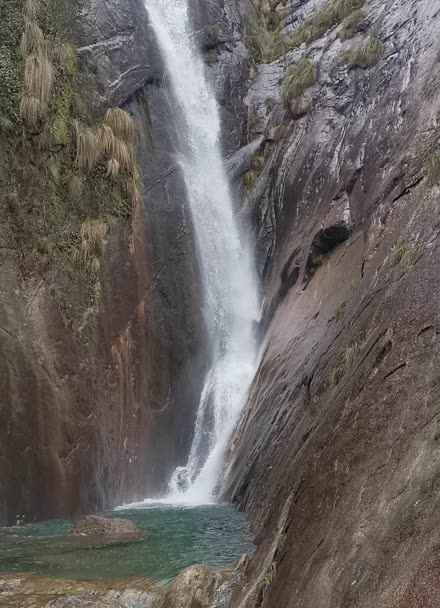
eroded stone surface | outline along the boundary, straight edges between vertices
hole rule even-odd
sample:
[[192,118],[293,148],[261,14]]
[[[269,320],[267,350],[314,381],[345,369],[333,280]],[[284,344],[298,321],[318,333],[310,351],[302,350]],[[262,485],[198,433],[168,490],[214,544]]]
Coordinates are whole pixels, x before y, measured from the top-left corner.
[[8,576],[0,577],[0,605],[5,608],[212,608],[226,608],[223,597],[229,601],[230,595],[228,590],[234,587],[234,581],[238,580],[236,571],[225,571],[221,573],[213,573],[208,567],[196,565],[183,570],[167,587],[155,587],[147,581],[140,580],[128,581],[108,580],[89,582],[63,580],[30,575]]
[[[245,412],[232,444],[227,493],[251,518],[259,547],[247,570],[251,579],[232,604],[236,608],[265,607],[388,608],[433,607],[440,602],[438,571],[439,521],[437,502],[439,470],[438,349],[440,278],[437,261],[439,230],[436,213],[439,190],[424,178],[424,159],[436,139],[440,107],[437,91],[440,75],[438,66],[440,10],[433,2],[404,0],[388,3],[370,0],[364,4],[367,31],[341,43],[332,30],[312,44],[293,51],[270,66],[260,66],[247,100],[260,116],[253,134],[264,133],[280,117],[279,90],[287,66],[305,56],[317,64],[318,82],[308,93],[313,108],[296,121],[286,113],[281,143],[268,142],[261,181],[266,180],[265,192],[250,198],[258,222],[261,272],[265,275],[266,295],[267,343]],[[306,262],[314,239],[332,223],[332,209],[348,210],[351,229],[349,238],[328,252],[305,284]],[[349,70],[340,57],[365,39],[370,27],[386,46],[383,58],[372,68]],[[409,265],[398,261],[400,248],[411,253]],[[316,4],[297,1],[291,7],[302,11]],[[270,113],[265,106],[267,97],[275,103]],[[280,290],[286,278],[292,280],[288,289]]]

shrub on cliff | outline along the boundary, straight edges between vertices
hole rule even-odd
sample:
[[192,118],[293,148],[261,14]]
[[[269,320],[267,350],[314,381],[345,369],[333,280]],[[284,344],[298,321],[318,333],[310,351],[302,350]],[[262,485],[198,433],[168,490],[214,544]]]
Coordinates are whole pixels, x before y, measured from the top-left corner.
[[394,264],[399,266],[402,271],[406,272],[410,270],[423,254],[423,248],[419,246],[415,246],[409,245],[405,243],[401,243],[401,244],[394,246],[392,250],[392,260]]
[[290,50],[299,47],[304,43],[308,44],[321,37],[330,29],[353,15],[351,22],[347,22],[344,29],[347,34],[359,21],[360,16],[359,12],[365,0],[332,0],[323,5],[311,18],[305,21],[290,35],[283,34],[281,22],[284,15],[283,11],[274,11],[280,3],[275,0],[273,2],[267,1],[254,3],[257,11],[258,17],[256,21],[248,23],[247,30],[246,42],[256,62],[272,62]]
[[286,106],[294,99],[302,95],[304,91],[310,87],[316,82],[317,76],[317,70],[313,63],[307,59],[302,59],[299,63],[289,66],[283,85],[282,94],[282,101]]
[[360,67],[364,69],[371,67],[377,63],[383,55],[384,51],[384,45],[378,38],[372,35],[355,50],[345,54],[345,60],[353,67]]
[[425,161],[425,172],[428,179],[429,184],[432,185],[438,184],[440,181],[440,150],[434,150],[428,155]]
[[24,27],[21,38],[20,49],[25,61],[24,80],[24,91],[20,105],[20,112],[23,119],[31,126],[35,126],[39,120],[47,114],[51,95],[54,78],[52,62],[49,55],[47,42],[42,31],[37,22],[37,5],[35,0],[26,2],[24,13]]
[[84,171],[90,171],[95,168],[101,156],[101,152],[98,138],[95,130],[89,127],[82,125],[79,121],[75,121],[76,139],[76,164],[78,168]]
[[304,22],[289,38],[288,43],[289,48],[299,47],[303,43],[309,43],[321,37],[328,30],[350,16],[354,12],[362,8],[365,0],[333,0],[325,4],[309,19]]
[[242,181],[244,189],[245,196],[247,197],[253,188],[258,179],[264,164],[264,157],[260,155],[254,155],[251,161],[249,169],[244,173],[242,177]]
[[362,9],[357,9],[347,17],[343,21],[340,27],[337,32],[338,37],[342,40],[347,40],[353,37],[358,30],[359,25],[363,19],[364,19],[365,15]]
[[280,27],[275,29],[271,29],[265,17],[261,16],[256,21],[248,23],[246,37],[245,41],[252,55],[257,63],[268,63],[274,61],[287,51],[286,37],[282,35]]

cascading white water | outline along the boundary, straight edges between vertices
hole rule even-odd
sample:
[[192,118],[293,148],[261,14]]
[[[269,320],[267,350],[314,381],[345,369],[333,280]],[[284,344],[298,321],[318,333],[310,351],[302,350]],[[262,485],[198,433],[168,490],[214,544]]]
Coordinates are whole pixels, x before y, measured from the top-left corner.
[[188,11],[188,0],[144,0],[170,79],[179,123],[176,130],[179,134],[181,151],[179,159],[185,183],[195,231],[204,292],[204,312],[208,328],[212,360],[199,405],[191,449],[186,466],[177,468],[170,481],[168,501],[195,504],[209,503],[214,500],[215,489],[221,473],[226,448],[245,401],[248,389],[255,370],[256,350],[253,328],[259,314],[258,290],[250,251],[245,238],[241,238],[234,214],[231,194],[220,151],[220,122],[217,103],[205,76],[205,67],[194,42]]

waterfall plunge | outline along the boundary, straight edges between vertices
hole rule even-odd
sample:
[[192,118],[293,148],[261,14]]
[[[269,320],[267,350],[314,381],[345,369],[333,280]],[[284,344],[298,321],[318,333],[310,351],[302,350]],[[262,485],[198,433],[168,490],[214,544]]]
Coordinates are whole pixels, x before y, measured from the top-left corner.
[[204,292],[204,313],[208,328],[212,361],[205,383],[198,409],[191,450],[185,467],[178,467],[171,478],[167,501],[200,504],[212,502],[215,498],[215,489],[222,471],[225,452],[245,401],[256,363],[256,346],[253,333],[254,322],[259,318],[259,305],[252,257],[246,239],[241,239],[234,216],[232,199],[220,151],[220,123],[217,103],[205,76],[203,62],[195,45],[189,17],[188,0],[144,0],[169,75],[180,124],[175,125],[179,135],[181,152],[179,160],[185,183],[195,231]]

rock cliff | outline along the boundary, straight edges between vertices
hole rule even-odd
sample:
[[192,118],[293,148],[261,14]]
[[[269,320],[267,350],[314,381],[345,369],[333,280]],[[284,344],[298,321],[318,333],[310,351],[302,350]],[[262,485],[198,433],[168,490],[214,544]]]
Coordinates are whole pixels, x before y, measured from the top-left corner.
[[253,161],[246,208],[256,221],[259,262],[265,289],[264,324],[266,331],[260,365],[244,415],[232,443],[225,493],[250,516],[259,549],[249,568],[251,581],[233,606],[321,607],[435,606],[439,599],[437,484],[439,469],[438,352],[439,298],[437,205],[439,196],[438,99],[440,10],[437,3],[410,0],[318,3],[298,0],[274,9],[259,7],[259,28],[276,21],[267,42],[247,36],[258,62],[246,99],[250,114],[249,138],[265,137],[262,150]]
[[[0,74],[9,87],[1,92],[1,203],[0,372],[1,400],[0,481],[0,523],[70,515],[98,510],[163,490],[171,467],[186,457],[205,364],[198,272],[194,254],[194,242],[181,180],[174,159],[173,132],[167,126],[174,109],[169,108],[161,64],[142,0],[104,3],[96,0],[70,3],[54,0],[40,3],[2,0],[7,18],[2,26]],[[120,106],[136,121],[137,169],[122,169],[113,181],[106,175],[103,158],[96,167],[81,166],[80,142],[96,143],[105,111]],[[31,69],[35,63],[45,80],[47,107],[29,115],[32,104],[43,102],[22,87],[34,86]],[[135,204],[128,200],[126,192],[135,196]],[[123,141],[117,150],[127,150]]]
[[[225,153],[234,187],[245,201],[240,211],[253,222],[264,299],[261,361],[242,420],[230,447],[223,493],[247,513],[256,535],[257,554],[246,566],[247,582],[230,601],[232,607],[435,607],[439,601],[437,488],[439,472],[438,349],[440,280],[437,266],[440,159],[438,116],[440,6],[430,0],[287,0],[283,2],[193,0],[196,31],[222,111]],[[79,63],[80,89],[90,104],[89,122],[101,120],[107,107],[120,106],[134,116],[138,125],[137,160],[142,179],[143,203],[118,216],[121,200],[91,215],[108,223],[99,267],[84,277],[70,258],[72,241],[59,253],[47,242],[65,218],[47,212],[61,203],[22,183],[19,171],[1,172],[0,382],[1,386],[0,520],[67,515],[161,491],[170,468],[185,459],[205,366],[204,329],[199,313],[200,289],[191,224],[175,159],[166,79],[141,0],[127,2],[91,0],[64,18]],[[16,20],[0,41],[0,71],[17,97],[21,86],[14,59],[23,27],[20,2],[2,0]],[[23,144],[21,120],[0,95],[1,164]],[[45,183],[64,187],[63,166],[44,168]],[[34,170],[39,132],[24,129],[32,154],[25,167]],[[81,208],[69,220],[76,235],[91,213]],[[33,222],[40,227],[37,242],[31,239]]]

